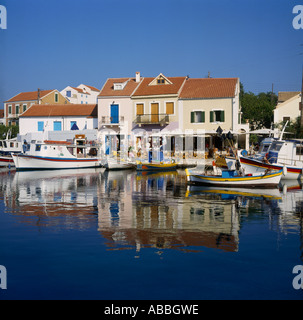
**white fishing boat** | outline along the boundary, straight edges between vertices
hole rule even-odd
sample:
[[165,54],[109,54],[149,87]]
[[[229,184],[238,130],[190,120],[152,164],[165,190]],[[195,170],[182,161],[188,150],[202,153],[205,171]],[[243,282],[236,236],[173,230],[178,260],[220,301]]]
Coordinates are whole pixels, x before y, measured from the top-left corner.
[[10,167],[14,166],[14,162],[11,153],[18,153],[22,152],[22,143],[18,142],[16,138],[11,139],[9,136],[10,132],[8,132],[6,139],[2,140],[0,140],[0,167]]
[[82,135],[76,136],[73,141],[47,141],[41,142],[37,141],[33,141],[27,145],[26,153],[12,154],[13,161],[17,170],[38,170],[61,169],[92,168],[101,167],[101,162],[97,146],[87,142],[85,136]]
[[124,159],[122,159],[118,157],[109,157],[107,158],[102,160],[101,163],[103,167],[107,170],[127,170],[134,169],[136,168],[136,164]]
[[268,151],[265,155],[263,159],[259,159],[250,157],[246,157],[240,156],[239,158],[241,166],[245,171],[245,172],[258,173],[264,172],[266,170],[281,170],[286,167],[287,173],[282,179],[302,179],[303,167],[303,140],[300,140],[281,140],[273,141]]
[[202,174],[193,170],[186,169],[187,183],[196,185],[213,186],[220,186],[236,188],[236,187],[247,188],[272,188],[277,187],[281,179],[284,170],[276,171],[272,171],[266,172],[259,174],[242,174],[236,170],[222,170],[220,174]]

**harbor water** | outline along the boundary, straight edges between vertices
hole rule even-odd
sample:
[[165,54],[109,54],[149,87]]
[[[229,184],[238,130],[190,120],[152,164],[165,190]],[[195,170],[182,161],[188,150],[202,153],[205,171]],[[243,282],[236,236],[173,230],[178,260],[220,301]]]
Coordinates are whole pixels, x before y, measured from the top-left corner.
[[184,171],[147,174],[134,171],[107,171],[101,169],[64,170],[21,172],[2,168],[0,175],[0,265],[6,268],[6,289],[0,289],[0,300],[34,299],[156,300],[272,299],[277,300],[287,299],[303,300],[303,289],[294,287],[294,283],[299,275],[293,272],[295,266],[303,266],[303,191],[299,181],[285,181],[276,189],[244,189],[240,190],[194,187],[187,186]]

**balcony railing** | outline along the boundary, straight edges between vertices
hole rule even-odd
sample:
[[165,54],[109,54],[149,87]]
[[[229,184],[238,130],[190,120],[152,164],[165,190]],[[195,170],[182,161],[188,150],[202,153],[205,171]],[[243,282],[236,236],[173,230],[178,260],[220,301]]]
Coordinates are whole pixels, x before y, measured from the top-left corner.
[[101,118],[100,125],[120,125],[124,124],[124,116],[116,117],[102,116]]
[[135,123],[140,125],[153,124],[159,124],[162,126],[166,124],[169,124],[169,115],[165,114],[146,114],[142,115],[137,115],[134,121]]

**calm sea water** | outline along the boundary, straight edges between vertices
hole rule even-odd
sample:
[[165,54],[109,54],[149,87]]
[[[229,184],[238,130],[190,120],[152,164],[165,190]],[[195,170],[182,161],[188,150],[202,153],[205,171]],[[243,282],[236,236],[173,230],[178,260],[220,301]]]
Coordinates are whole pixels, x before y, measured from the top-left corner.
[[79,170],[30,172],[17,172],[4,170],[0,171],[0,264],[7,269],[7,290],[0,289],[0,299],[53,299],[154,300],[257,299],[303,299],[303,289],[295,290],[292,283],[295,276],[292,272],[295,265],[303,265],[303,191],[298,182],[292,181],[276,190],[223,190],[186,187],[184,172],[143,175],[131,171],[107,172],[101,169],[95,170]]

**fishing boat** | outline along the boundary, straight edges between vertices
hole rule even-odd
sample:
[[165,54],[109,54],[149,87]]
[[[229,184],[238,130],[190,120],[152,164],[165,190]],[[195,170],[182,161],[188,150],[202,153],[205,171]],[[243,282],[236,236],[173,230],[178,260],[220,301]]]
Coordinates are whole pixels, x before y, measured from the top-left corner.
[[122,159],[118,158],[114,157],[116,158],[107,158],[101,161],[102,166],[107,170],[128,170],[135,169],[136,167],[135,163]]
[[100,157],[98,155],[98,147],[87,142],[84,135],[79,135],[79,137],[76,136],[72,141],[33,141],[27,145],[27,150],[23,153],[13,153],[12,156],[15,166],[17,170],[39,170],[62,169],[91,168],[101,167]]
[[6,139],[2,140],[0,140],[0,167],[12,167],[14,166],[14,162],[11,153],[21,153],[22,151],[22,143],[18,142],[16,138],[13,139],[9,138],[9,134],[8,132]]
[[194,170],[186,169],[187,183],[196,185],[217,186],[231,187],[238,188],[238,187],[245,188],[272,188],[277,187],[281,179],[284,170],[274,171],[270,171],[259,174],[249,174],[245,175],[236,170],[222,170],[220,174],[212,174],[214,175],[197,173]]
[[239,158],[241,166],[245,171],[255,173],[260,173],[266,170],[281,170],[284,168],[288,169],[286,175],[281,178],[286,179],[301,179],[303,176],[303,139],[298,139],[294,140],[281,140],[273,141],[268,151],[265,155],[263,159],[259,159],[255,158],[240,156]]
[[173,162],[144,162],[138,161],[136,165],[136,166],[137,171],[172,171],[177,170],[177,164]]

